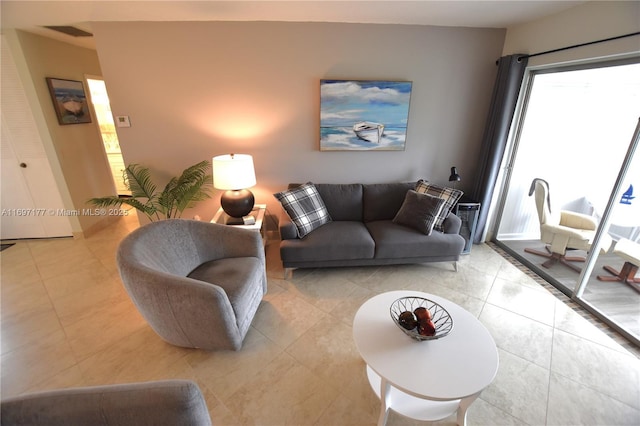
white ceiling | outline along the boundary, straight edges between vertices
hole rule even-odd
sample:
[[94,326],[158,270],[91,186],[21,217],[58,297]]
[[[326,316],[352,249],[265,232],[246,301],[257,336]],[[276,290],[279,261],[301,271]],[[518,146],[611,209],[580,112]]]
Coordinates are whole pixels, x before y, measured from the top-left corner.
[[452,0],[374,1],[357,0],[345,1],[324,1],[302,0],[276,1],[259,0],[255,1],[164,1],[146,0],[124,1],[109,0],[103,1],[72,0],[68,1],[48,0],[43,1],[21,0],[11,1],[1,0],[2,28],[17,28],[85,47],[96,48],[92,38],[76,38],[60,34],[41,27],[45,25],[71,25],[91,32],[91,22],[102,21],[265,21],[366,23],[505,28],[557,13],[586,1],[485,1],[481,0],[461,1]]

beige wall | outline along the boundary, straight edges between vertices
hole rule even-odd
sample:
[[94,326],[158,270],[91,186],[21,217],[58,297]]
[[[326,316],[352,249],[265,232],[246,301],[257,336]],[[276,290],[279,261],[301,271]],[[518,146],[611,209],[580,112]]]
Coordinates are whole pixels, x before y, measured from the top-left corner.
[[[516,53],[526,53],[531,54],[618,36],[640,31],[640,1],[624,1],[622,2],[590,2],[570,9],[564,12],[508,29],[503,51],[504,55]],[[640,35],[627,38],[578,48],[532,58],[528,61],[530,67],[596,58],[602,58],[631,53],[640,54]]]
[[[90,198],[114,194],[113,182],[106,161],[106,156],[94,117],[91,124],[59,125],[55,114],[45,78],[50,77],[83,81],[85,74],[101,75],[100,65],[95,51],[77,47],[32,34],[18,31],[18,38],[42,111],[50,137],[53,143],[64,179],[70,195],[72,205],[68,209],[85,209],[94,207],[85,203]],[[82,215],[78,217],[80,229],[74,228],[74,233],[89,232],[108,217]]]
[[[115,114],[131,116],[132,128],[118,129],[126,161],[147,164],[162,183],[192,163],[221,153],[246,152],[255,156],[258,185],[253,189],[258,202],[275,203],[271,195],[292,181],[377,182],[423,178],[445,184],[450,165],[456,165],[463,176],[462,189],[469,191],[473,187],[478,149],[495,74],[494,60],[499,56],[517,52],[532,53],[640,30],[640,2],[590,2],[561,13],[512,28],[505,30],[388,25],[291,23],[94,23],[100,64],[95,52],[18,31],[19,38],[72,200],[73,208],[82,208],[87,198],[110,193],[111,184],[95,125],[58,126],[44,81],[45,75],[82,80],[83,74],[104,74]],[[319,80],[323,78],[396,79],[414,81],[406,152],[319,152]],[[532,66],[640,51],[640,41],[636,37],[530,59]],[[209,219],[219,204],[217,190],[213,198],[188,214]],[[82,218],[82,230],[92,227],[96,218]]]
[[[495,60],[501,55],[505,30],[391,25],[231,22],[139,23],[94,23],[93,27],[99,56],[114,115],[130,115],[131,127],[117,129],[125,163],[140,163],[150,166],[154,175],[164,182],[187,166],[215,155],[233,152],[253,154],[258,184],[253,189],[257,202],[278,208],[271,194],[284,188],[291,181],[340,182],[384,182],[425,178],[440,183],[446,183],[451,165],[457,166],[463,178],[462,189],[473,189],[477,156],[496,71]],[[404,152],[319,152],[319,81],[324,78],[409,80],[413,82],[406,148]],[[219,206],[219,191],[215,191],[213,199],[203,203],[187,216],[198,214],[208,221]]]

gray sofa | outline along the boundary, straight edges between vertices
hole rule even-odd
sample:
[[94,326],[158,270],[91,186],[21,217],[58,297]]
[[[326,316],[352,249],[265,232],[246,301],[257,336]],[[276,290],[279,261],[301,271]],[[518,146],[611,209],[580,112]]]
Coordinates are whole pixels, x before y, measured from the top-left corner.
[[210,426],[211,421],[206,403],[197,383],[187,380],[163,380],[159,381],[60,389],[31,393],[3,400],[0,407],[2,426],[32,425],[65,426],[75,425],[144,426],[180,425],[189,426]]
[[[455,270],[465,243],[464,238],[459,235],[461,220],[451,212],[443,223],[443,230],[426,235],[412,228],[394,223],[393,219],[403,204],[408,190],[415,188],[416,182],[401,183],[365,184],[314,184],[332,220],[300,238],[290,217],[284,210],[280,216],[279,229],[281,238],[280,251],[286,278],[293,268],[308,268],[399,264],[452,261]],[[294,188],[300,184],[290,184],[289,189]]]

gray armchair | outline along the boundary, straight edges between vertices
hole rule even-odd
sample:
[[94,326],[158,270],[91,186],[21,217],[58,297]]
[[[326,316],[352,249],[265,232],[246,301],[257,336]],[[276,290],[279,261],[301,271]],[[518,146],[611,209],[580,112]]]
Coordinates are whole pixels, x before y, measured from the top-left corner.
[[159,381],[62,389],[38,392],[5,399],[0,406],[1,417],[0,422],[3,426],[32,425],[65,426],[71,425],[114,426],[155,426],[166,425],[207,426],[212,424],[203,395],[196,383],[186,380],[164,380]]
[[261,235],[257,232],[225,225],[182,219],[171,219],[146,224],[124,238],[117,250],[117,264],[124,286],[137,308],[156,333],[164,340],[176,346],[208,349],[240,349],[244,338],[267,288],[264,248]]

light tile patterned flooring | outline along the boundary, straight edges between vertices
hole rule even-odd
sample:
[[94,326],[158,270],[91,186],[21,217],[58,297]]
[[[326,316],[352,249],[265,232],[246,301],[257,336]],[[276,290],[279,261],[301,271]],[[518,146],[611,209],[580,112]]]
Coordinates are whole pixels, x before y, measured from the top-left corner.
[[[137,312],[120,283],[114,256],[119,240],[138,225],[135,214],[87,239],[24,240],[1,252],[1,397],[45,389],[173,378],[195,379],[203,391],[215,425],[375,425],[380,404],[367,383],[363,364],[353,344],[351,325],[356,310],[367,299],[380,292],[401,289],[421,290],[448,298],[476,315],[492,333],[499,349],[500,367],[496,378],[469,410],[468,425],[636,425],[640,424],[640,362],[637,357],[566,304],[551,291],[486,245],[477,245],[461,260],[457,274],[450,263],[360,268],[297,270],[290,280],[283,280],[276,241],[267,245],[269,289],[240,351],[207,352],[170,346],[158,338]],[[392,413],[388,425],[411,425],[417,423]],[[454,425],[456,420],[450,417],[437,424]]]

